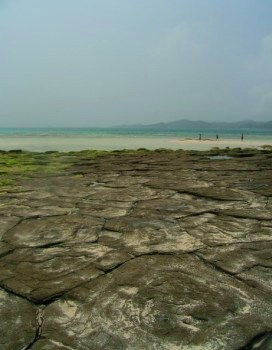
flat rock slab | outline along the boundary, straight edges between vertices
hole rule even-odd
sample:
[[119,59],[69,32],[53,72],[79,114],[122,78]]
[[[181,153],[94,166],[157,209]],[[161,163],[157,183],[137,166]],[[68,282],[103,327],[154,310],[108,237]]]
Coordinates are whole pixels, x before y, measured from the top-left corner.
[[[44,327],[44,336],[49,339],[58,341],[62,344],[77,349],[103,349],[107,348],[120,349],[170,349],[174,346],[182,349],[191,346],[201,346],[205,349],[222,349],[222,343],[228,338],[227,348],[234,348],[246,341],[252,334],[253,328],[258,332],[266,328],[271,316],[267,309],[267,304],[263,302],[263,295],[248,287],[243,283],[225,274],[215,271],[213,267],[204,265],[201,260],[194,256],[185,254],[181,256],[162,255],[138,257],[124,264],[114,272],[89,283],[69,294],[65,298],[54,303],[46,308],[45,316],[48,321]],[[251,321],[245,328],[250,316]],[[55,329],[59,330],[56,338]],[[251,324],[254,319],[255,327]]]
[[161,151],[148,152],[143,150],[136,152],[106,152],[86,151],[63,154],[1,153],[0,207],[0,348],[6,350],[140,350],[213,350],[272,349],[272,171],[271,152],[234,150],[217,151],[221,155],[232,155],[223,159],[210,158],[216,151],[206,152]]

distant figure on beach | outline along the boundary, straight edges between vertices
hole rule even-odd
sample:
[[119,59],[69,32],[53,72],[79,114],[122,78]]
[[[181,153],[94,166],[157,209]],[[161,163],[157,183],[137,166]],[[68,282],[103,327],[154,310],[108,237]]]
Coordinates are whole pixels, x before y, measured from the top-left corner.
[[219,141],[219,137],[217,133],[216,136],[216,141]]
[[241,141],[243,141],[244,140],[244,136],[242,132],[241,137]]
[[202,136],[200,132],[199,136],[199,140],[202,140]]

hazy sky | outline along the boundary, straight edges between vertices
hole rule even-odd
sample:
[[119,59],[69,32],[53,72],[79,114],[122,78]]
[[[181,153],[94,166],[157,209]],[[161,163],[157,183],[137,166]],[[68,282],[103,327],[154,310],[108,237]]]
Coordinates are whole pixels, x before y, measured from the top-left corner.
[[0,0],[0,127],[61,126],[101,126],[168,121],[186,118],[191,119],[235,121],[245,119],[272,120],[272,0]]

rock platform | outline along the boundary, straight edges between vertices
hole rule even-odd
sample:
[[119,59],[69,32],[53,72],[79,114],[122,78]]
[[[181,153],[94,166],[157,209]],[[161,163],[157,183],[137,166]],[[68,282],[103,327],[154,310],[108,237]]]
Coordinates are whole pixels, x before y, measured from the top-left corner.
[[138,151],[108,152],[30,153],[17,151],[0,152],[0,350],[11,350],[221,350],[272,349],[272,152],[252,150],[216,150],[209,152],[171,151],[163,150],[151,151]]

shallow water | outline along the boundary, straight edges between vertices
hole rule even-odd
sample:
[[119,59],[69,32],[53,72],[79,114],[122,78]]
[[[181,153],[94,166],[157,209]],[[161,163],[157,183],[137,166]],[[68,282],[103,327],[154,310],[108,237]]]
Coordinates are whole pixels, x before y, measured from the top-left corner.
[[[91,128],[79,129],[75,128],[35,129],[31,128],[29,129],[0,129],[0,149],[4,150],[21,149],[31,151],[77,151],[86,149],[109,150],[134,149],[143,148],[152,149],[162,148],[192,150],[208,150],[214,147],[259,147],[263,145],[272,143],[272,130],[250,130],[244,134],[245,139],[242,143],[240,139],[241,130],[205,130],[202,134],[202,141],[198,141],[198,132],[195,130],[169,130],[125,128],[111,128],[105,129]],[[220,140],[216,142],[215,137],[216,133],[220,135]]]
[[0,128],[0,136],[37,136],[50,137],[48,136],[63,137],[76,136],[101,138],[110,137],[155,137],[163,137],[187,139],[198,139],[200,132],[203,139],[208,139],[215,140],[217,134],[220,140],[229,139],[238,140],[243,132],[245,139],[253,140],[272,139],[272,130],[261,129],[250,129],[246,130],[238,129],[203,129],[205,130],[197,129],[173,129],[167,128],[163,129],[155,128],[133,128],[129,127],[123,128],[114,127],[110,128]]

